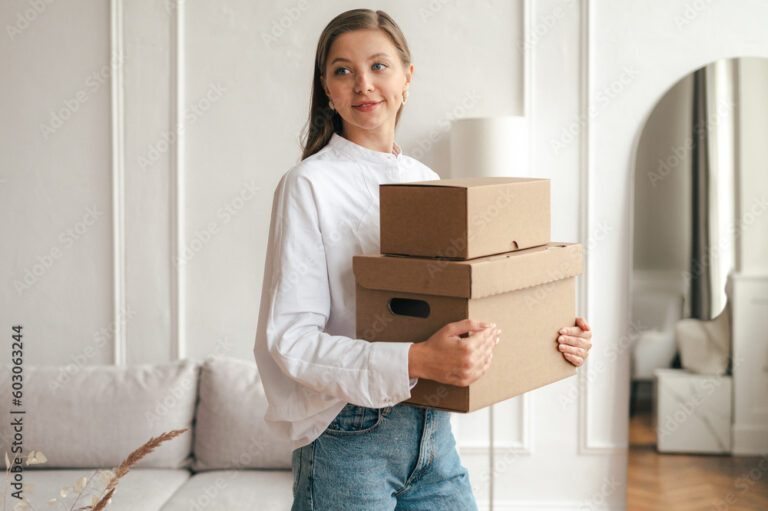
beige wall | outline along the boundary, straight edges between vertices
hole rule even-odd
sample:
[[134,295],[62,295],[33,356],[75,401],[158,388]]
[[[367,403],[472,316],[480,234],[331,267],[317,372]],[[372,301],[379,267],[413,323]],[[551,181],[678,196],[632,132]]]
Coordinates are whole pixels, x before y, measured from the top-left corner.
[[690,251],[691,213],[691,158],[692,128],[690,120],[692,113],[692,77],[688,76],[679,82],[661,99],[646,123],[638,148],[634,181],[634,232],[633,237],[634,269],[643,270],[685,272],[688,267]]
[[[448,127],[452,118],[493,115],[520,115],[523,111],[523,2],[451,2],[394,0],[386,2],[280,0],[271,2],[243,0],[214,1],[146,0],[112,1],[122,16],[122,32],[111,26],[109,1],[43,2],[34,10],[26,0],[0,2],[2,79],[0,83],[0,152],[3,156],[0,209],[3,248],[0,252],[0,319],[4,325],[23,323],[31,334],[24,360],[33,364],[149,363],[219,353],[251,360],[272,198],[279,177],[300,160],[299,134],[307,118],[315,48],[321,29],[337,14],[356,7],[384,8],[399,23],[408,40],[415,69],[409,100],[395,136],[405,151],[442,173],[447,166]],[[180,137],[174,134],[177,116],[185,118]],[[182,142],[178,159],[172,143],[177,139]],[[181,12],[181,32],[174,28]],[[122,110],[113,102],[122,95]],[[124,58],[116,58],[122,44]]]

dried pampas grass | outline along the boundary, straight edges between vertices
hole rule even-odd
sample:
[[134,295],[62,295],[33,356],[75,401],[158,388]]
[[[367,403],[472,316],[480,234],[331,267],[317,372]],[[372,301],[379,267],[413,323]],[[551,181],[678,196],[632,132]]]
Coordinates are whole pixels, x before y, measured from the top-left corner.
[[[87,479],[83,477],[79,479],[74,488],[78,493],[70,509],[77,511],[84,510],[101,511],[109,504],[117,488],[120,479],[127,474],[134,465],[140,460],[152,452],[161,444],[191,429],[185,428],[167,432],[152,438],[126,457],[115,470],[100,470],[100,481],[106,485],[99,496],[93,496],[92,504],[75,508],[75,505],[87,487],[93,475]],[[47,462],[43,453],[36,451],[31,451],[27,458],[27,465]],[[12,465],[6,452],[5,458],[6,470],[6,487],[3,496],[3,510],[6,510],[6,497],[8,489],[8,477]],[[32,510],[26,497],[13,508],[15,509]],[[66,498],[69,488],[61,488],[61,496]],[[53,498],[48,501],[52,506],[57,500]]]

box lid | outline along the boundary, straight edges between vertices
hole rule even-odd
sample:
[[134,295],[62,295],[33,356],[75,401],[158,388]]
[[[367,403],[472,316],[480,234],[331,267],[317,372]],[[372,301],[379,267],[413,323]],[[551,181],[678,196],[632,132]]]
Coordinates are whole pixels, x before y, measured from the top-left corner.
[[495,186],[513,183],[519,183],[535,181],[549,181],[548,178],[509,177],[503,177],[497,176],[495,177],[457,178],[397,183],[391,183],[381,184],[380,187],[407,186],[432,186],[462,188]]
[[577,243],[552,242],[542,246],[468,260],[457,260],[376,254],[357,255],[353,257],[353,271],[358,284],[369,289],[374,289],[468,298],[478,298],[513,291],[582,274],[582,246]]

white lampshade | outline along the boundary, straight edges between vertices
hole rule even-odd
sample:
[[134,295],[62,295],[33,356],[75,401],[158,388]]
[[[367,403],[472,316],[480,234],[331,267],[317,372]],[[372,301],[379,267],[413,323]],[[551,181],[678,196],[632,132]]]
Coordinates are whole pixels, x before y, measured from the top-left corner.
[[450,177],[455,178],[504,176],[505,177],[529,177],[528,160],[528,138],[526,117],[517,116],[504,116],[500,117],[456,119],[452,121],[450,137],[451,168]]

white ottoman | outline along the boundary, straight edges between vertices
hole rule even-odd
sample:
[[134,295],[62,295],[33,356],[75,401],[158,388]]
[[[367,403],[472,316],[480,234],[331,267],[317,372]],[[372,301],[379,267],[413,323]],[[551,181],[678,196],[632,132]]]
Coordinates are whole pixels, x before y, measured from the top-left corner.
[[655,417],[657,437],[657,448],[659,452],[700,453],[731,453],[731,425],[732,381],[730,376],[715,376],[695,374],[682,369],[657,369],[654,374],[654,383]]

